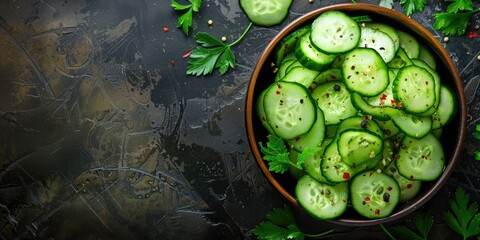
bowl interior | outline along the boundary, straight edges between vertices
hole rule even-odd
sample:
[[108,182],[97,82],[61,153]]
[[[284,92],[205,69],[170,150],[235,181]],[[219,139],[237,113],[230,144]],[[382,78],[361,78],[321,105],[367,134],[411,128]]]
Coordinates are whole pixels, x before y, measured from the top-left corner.
[[310,23],[321,13],[331,10],[340,10],[351,16],[369,15],[374,21],[388,24],[399,30],[405,31],[411,34],[435,55],[437,64],[437,71],[442,78],[442,82],[454,90],[458,98],[458,112],[448,126],[444,127],[441,139],[445,151],[446,163],[444,172],[440,178],[435,181],[422,183],[422,189],[416,198],[409,202],[399,205],[393,214],[388,217],[379,219],[367,219],[357,214],[350,208],[338,219],[331,221],[338,224],[354,226],[363,226],[380,224],[398,219],[408,214],[422,205],[432,197],[446,181],[458,160],[465,134],[466,124],[466,103],[462,83],[455,65],[441,44],[428,31],[415,21],[396,11],[374,5],[362,4],[340,4],[318,9],[302,16],[283,29],[269,44],[261,56],[252,76],[246,99],[246,119],[247,133],[251,149],[260,167],[268,179],[279,192],[292,204],[298,206],[294,196],[294,188],[297,181],[287,173],[283,174],[275,174],[268,171],[268,165],[264,162],[258,144],[259,140],[265,142],[267,133],[256,115],[255,103],[259,93],[273,82],[274,76],[274,66],[270,65],[275,61],[273,51],[283,38],[297,29]]

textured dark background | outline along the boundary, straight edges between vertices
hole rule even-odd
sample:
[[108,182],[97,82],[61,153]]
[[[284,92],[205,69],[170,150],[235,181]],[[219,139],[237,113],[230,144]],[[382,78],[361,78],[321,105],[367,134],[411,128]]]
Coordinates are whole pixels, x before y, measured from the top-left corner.
[[[245,92],[256,61],[266,45],[285,25],[305,13],[320,7],[348,1],[315,0],[312,4],[305,0],[295,0],[288,17],[282,25],[269,28],[253,27],[244,40],[232,49],[237,59],[237,68],[222,76],[216,72],[208,77],[192,77],[185,74],[188,60],[182,57],[184,52],[197,46],[192,34],[203,31],[219,38],[225,36],[230,42],[241,34],[249,22],[239,7],[237,0],[204,0],[199,13],[194,14],[193,32],[188,37],[175,27],[179,13],[171,9],[169,0],[63,1],[2,0],[0,6],[0,239],[254,239],[250,230],[264,219],[267,212],[286,203],[267,181],[250,152],[244,128]],[[470,134],[479,120],[480,38],[453,37],[444,45],[459,69],[468,100],[468,134],[460,162],[448,183],[426,206],[434,215],[433,239],[452,239],[456,235],[449,230],[441,219],[441,212],[447,209],[446,199],[459,186],[464,187],[475,202],[480,200],[480,162],[474,160],[473,153],[480,145]],[[315,221],[301,213],[296,213],[303,230],[314,233],[334,227],[336,233],[326,238],[332,239],[386,239],[379,227],[351,228]],[[446,2],[430,0],[422,14],[413,14],[413,18],[428,29],[441,42],[444,36],[433,30],[433,14],[446,8]],[[477,31],[480,20],[478,13],[468,31]],[[379,1],[357,1],[377,5]],[[215,22],[211,27],[206,24],[209,18]],[[409,224],[410,216],[400,221]],[[397,1],[394,7],[401,12]]]

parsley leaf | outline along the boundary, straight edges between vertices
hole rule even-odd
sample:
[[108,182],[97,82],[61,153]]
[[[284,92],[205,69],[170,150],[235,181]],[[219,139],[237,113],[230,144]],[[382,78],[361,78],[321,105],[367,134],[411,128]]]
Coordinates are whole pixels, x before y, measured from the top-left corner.
[[426,4],[427,4],[427,0],[400,0],[400,4],[402,4],[403,12],[404,10],[405,15],[409,16],[414,13],[417,12],[421,12],[423,11]]
[[442,31],[444,34],[449,36],[454,35],[461,35],[465,33],[471,15],[479,11],[479,9],[470,11],[454,13],[445,12],[434,14],[435,21],[434,25],[434,29]]
[[287,147],[283,139],[274,135],[270,134],[267,136],[268,140],[265,147],[262,142],[258,143],[264,156],[264,159],[269,162],[269,170],[278,173],[283,173],[288,170],[289,167],[292,166],[300,170],[303,170],[303,164],[306,159],[320,151],[321,147],[315,147],[311,148],[307,147],[301,152],[297,156],[296,162],[291,161]]
[[230,48],[241,41],[252,26],[251,22],[244,32],[234,43],[226,44],[207,33],[201,32],[195,35],[196,42],[200,45],[190,53],[190,58],[189,65],[187,69],[187,75],[194,75],[198,76],[211,74],[216,67],[221,75],[225,74],[230,68],[235,68],[235,57]]
[[459,11],[468,11],[473,10],[473,4],[472,0],[447,0],[445,1],[452,2],[447,8],[447,12],[452,13],[456,13]]
[[398,238],[393,237],[388,230],[381,226],[385,233],[392,239],[396,239],[401,240],[403,239],[408,240],[412,239],[413,240],[426,240],[433,224],[433,216],[429,213],[424,213],[418,212],[413,216],[413,220],[417,231],[415,231],[404,225],[396,225],[391,228],[391,232]]
[[456,232],[461,235],[465,239],[480,234],[480,213],[478,213],[478,207],[476,201],[468,206],[469,200],[469,196],[464,189],[460,187],[456,189],[455,195],[455,199],[450,199],[449,202],[451,211],[444,212],[443,217],[449,227]]
[[269,170],[278,173],[283,173],[288,170],[289,166],[297,166],[290,161],[289,154],[288,150],[283,139],[274,135],[270,134],[266,137],[268,138],[268,142],[266,144],[266,148],[260,141],[259,143],[261,150],[264,155],[264,159],[269,162]]
[[380,0],[379,5],[379,6],[391,9],[393,8],[394,2],[393,0]]
[[180,16],[177,22],[176,26],[177,28],[181,28],[185,35],[188,35],[190,27],[192,26],[193,14],[193,12],[198,12],[201,4],[203,0],[189,0],[190,4],[184,5],[180,4],[174,0],[172,0],[171,7],[178,11],[183,11],[188,10]]
[[267,221],[263,221],[252,230],[253,233],[258,236],[258,239],[263,240],[278,240],[291,239],[302,240],[306,237],[318,237],[326,235],[332,232],[334,230],[329,230],[323,233],[317,234],[306,234],[301,231],[298,227],[295,218],[291,209],[286,205],[284,205],[284,208],[274,208],[271,212],[267,213]]

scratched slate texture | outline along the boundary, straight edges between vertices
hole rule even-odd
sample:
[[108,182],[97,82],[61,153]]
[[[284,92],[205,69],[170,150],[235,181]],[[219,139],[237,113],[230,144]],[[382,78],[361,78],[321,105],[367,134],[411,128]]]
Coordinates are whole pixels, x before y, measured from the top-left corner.
[[[235,0],[204,0],[199,13],[194,13],[192,33],[186,36],[174,26],[180,13],[173,11],[168,0],[104,1],[7,0],[0,3],[0,239],[254,239],[251,229],[263,220],[268,211],[285,203],[264,177],[250,152],[244,128],[244,99],[250,76],[263,49],[279,30],[297,17],[315,8],[348,1],[319,1],[295,0],[288,17],[282,25],[269,28],[253,27],[244,40],[232,49],[237,59],[236,69],[222,76],[216,72],[208,77],[192,77],[185,74],[188,60],[182,56],[196,45],[192,34],[203,31],[219,38],[225,36],[230,42],[241,34],[249,22]],[[445,196],[451,194],[457,186],[463,186],[471,195],[474,201],[480,201],[480,163],[474,160],[473,153],[480,145],[469,133],[461,161],[449,182],[428,205],[435,217],[434,231],[435,239],[451,239],[455,236],[440,219],[441,212],[447,208]],[[468,131],[473,132],[475,124],[480,123],[480,62],[476,59],[480,52],[480,38],[473,39],[464,36],[452,38],[444,45],[457,65],[464,83],[469,107]],[[385,239],[378,227],[352,228],[315,221],[301,212],[295,211],[304,231],[316,232],[333,227],[337,233],[326,238],[339,239]],[[445,3],[431,0],[423,13],[412,17],[426,27],[442,42],[443,36],[434,30],[432,14],[446,8]],[[474,31],[480,20],[477,13],[468,31]],[[379,1],[357,1],[377,5]],[[211,27],[206,24],[209,18],[215,22]],[[409,216],[402,221],[411,222]]]

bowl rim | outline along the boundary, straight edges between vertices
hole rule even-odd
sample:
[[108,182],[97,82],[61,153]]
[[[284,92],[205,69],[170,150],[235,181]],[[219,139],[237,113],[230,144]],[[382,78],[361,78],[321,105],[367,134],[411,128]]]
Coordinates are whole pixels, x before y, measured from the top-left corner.
[[263,159],[257,144],[253,129],[254,105],[255,86],[262,67],[266,63],[268,56],[272,53],[276,46],[283,38],[303,24],[312,21],[317,16],[324,12],[332,10],[336,10],[348,12],[373,12],[376,16],[388,18],[389,21],[393,21],[415,33],[416,37],[420,37],[424,42],[429,44],[434,53],[443,64],[449,68],[447,71],[452,79],[448,80],[453,82],[458,99],[459,111],[457,112],[459,119],[459,126],[457,136],[457,141],[453,149],[452,155],[445,167],[442,174],[422,195],[387,217],[376,219],[359,219],[341,218],[327,221],[337,224],[352,226],[370,226],[397,220],[407,215],[422,206],[436,194],[444,184],[450,176],[459,160],[466,133],[467,117],[467,113],[466,100],[462,82],[455,64],[446,50],[436,38],[425,28],[421,24],[401,13],[393,9],[386,8],[376,5],[361,3],[347,3],[343,4],[338,4],[322,7],[307,13],[297,18],[282,29],[268,44],[258,60],[250,79],[246,95],[245,117],[247,134],[250,148],[255,158],[263,173],[278,192],[292,205],[301,208],[294,197],[279,183],[269,170]]

